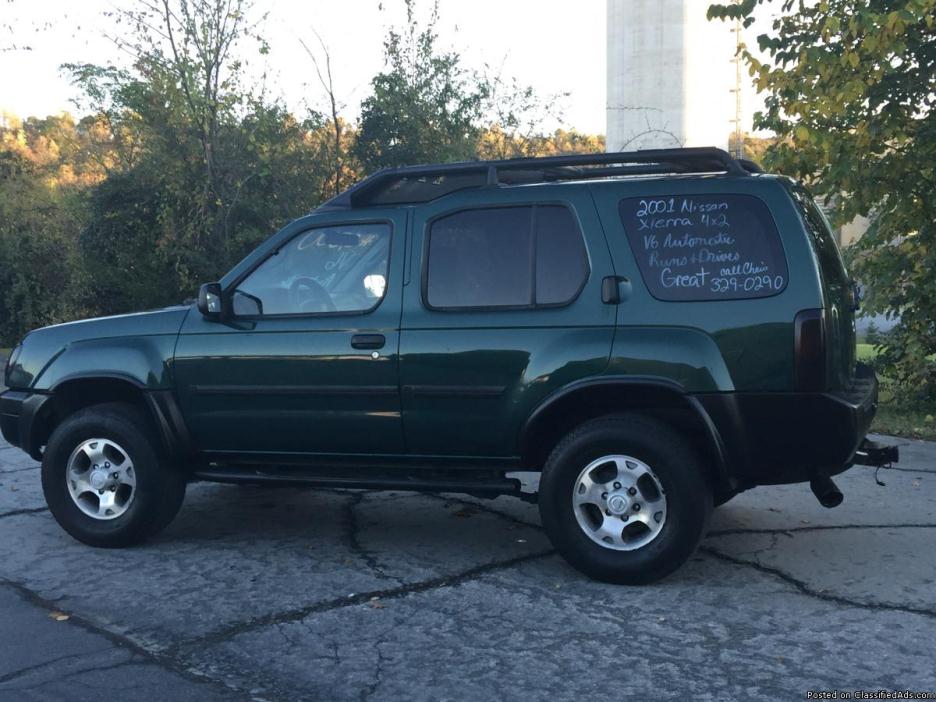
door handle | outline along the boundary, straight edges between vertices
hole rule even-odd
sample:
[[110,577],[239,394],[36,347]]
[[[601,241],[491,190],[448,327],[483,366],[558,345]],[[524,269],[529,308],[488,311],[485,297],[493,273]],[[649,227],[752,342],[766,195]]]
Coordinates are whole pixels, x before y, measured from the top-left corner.
[[351,340],[351,346],[356,349],[378,349],[383,348],[386,342],[385,336],[381,334],[354,334]]
[[631,284],[628,278],[621,276],[608,276],[602,279],[601,292],[602,302],[606,304],[612,304],[616,305],[628,299],[631,293]]

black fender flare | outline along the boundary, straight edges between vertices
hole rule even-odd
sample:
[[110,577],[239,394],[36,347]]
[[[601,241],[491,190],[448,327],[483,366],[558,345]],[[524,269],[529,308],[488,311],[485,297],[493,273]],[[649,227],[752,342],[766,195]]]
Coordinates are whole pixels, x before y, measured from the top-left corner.
[[148,388],[136,378],[127,374],[109,372],[105,373],[74,373],[62,378],[50,388],[31,396],[37,400],[24,403],[21,425],[23,434],[24,449],[36,460],[41,460],[40,446],[42,429],[41,412],[50,407],[63,386],[78,381],[108,381],[120,383],[133,388],[140,396],[154,424],[161,446],[170,459],[182,459],[194,453],[194,444],[173,390]]
[[738,482],[730,469],[727,450],[721,434],[712,418],[697,397],[686,391],[682,385],[667,378],[651,376],[601,376],[574,381],[552,392],[536,406],[521,427],[518,444],[521,461],[531,454],[531,450],[537,441],[537,430],[551,413],[561,411],[564,404],[579,394],[590,394],[602,390],[613,391],[626,390],[630,399],[634,398],[634,392],[642,392],[647,401],[639,402],[622,402],[620,409],[668,406],[687,410],[694,417],[713,462],[714,475],[720,487],[730,490],[737,490]]

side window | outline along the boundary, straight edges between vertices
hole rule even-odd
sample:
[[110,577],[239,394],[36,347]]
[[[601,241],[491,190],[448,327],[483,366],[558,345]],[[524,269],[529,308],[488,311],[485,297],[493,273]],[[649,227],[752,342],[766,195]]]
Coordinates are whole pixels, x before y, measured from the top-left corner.
[[701,301],[751,299],[776,295],[786,287],[788,278],[787,262],[777,227],[766,204],[754,196],[734,194],[720,195],[687,195],[625,198],[619,202],[619,214],[642,277],[649,291],[655,298],[665,301]]
[[806,223],[808,231],[812,238],[824,275],[835,277],[833,283],[846,286],[850,285],[850,279],[843,264],[841,254],[828,221],[825,215],[806,190],[799,188],[793,188],[792,192],[795,201]]
[[540,205],[467,210],[442,217],[432,223],[429,230],[428,259],[426,277],[426,301],[430,307],[443,309],[508,308],[563,305],[572,302],[589,276],[588,260],[582,236],[572,212],[565,206]]
[[376,307],[384,296],[387,282],[391,229],[386,223],[342,225],[313,229],[297,235],[263,262],[240,283],[233,295],[233,314],[243,316],[297,314],[366,312]]
[[575,298],[588,277],[589,266],[582,236],[572,213],[568,208],[560,206],[537,206],[535,210],[535,229],[537,238],[536,259],[536,303],[540,305],[556,305],[568,303]]
[[462,211],[433,221],[429,234],[427,300],[430,306],[441,308],[469,308],[473,307],[528,306],[533,303],[532,286],[532,264],[531,207],[508,207],[495,209]]

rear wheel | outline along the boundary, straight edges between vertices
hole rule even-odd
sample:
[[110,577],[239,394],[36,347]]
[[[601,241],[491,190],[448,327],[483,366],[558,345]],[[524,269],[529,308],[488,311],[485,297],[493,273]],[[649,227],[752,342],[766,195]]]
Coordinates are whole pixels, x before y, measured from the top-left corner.
[[133,405],[114,403],[88,407],[66,418],[54,431],[48,442],[42,464],[42,485],[47,504],[56,520],[71,536],[89,545],[101,547],[121,547],[141,542],[165,528],[179,511],[187,483],[182,475],[160,461],[146,418]]
[[661,579],[683,564],[692,554],[704,534],[713,506],[712,492],[700,460],[689,444],[666,424],[640,415],[624,415],[590,420],[565,437],[551,453],[541,476],[539,502],[544,529],[562,556],[583,573],[603,581],[626,584],[643,584]]

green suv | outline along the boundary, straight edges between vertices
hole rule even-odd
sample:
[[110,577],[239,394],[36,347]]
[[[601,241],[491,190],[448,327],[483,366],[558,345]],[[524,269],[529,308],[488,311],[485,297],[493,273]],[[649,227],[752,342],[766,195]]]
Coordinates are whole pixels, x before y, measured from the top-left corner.
[[[662,578],[688,559],[704,535],[713,507],[752,486],[809,481],[822,504],[833,506],[843,499],[830,478],[858,462],[877,465],[897,460],[896,451],[864,440],[876,408],[877,384],[872,369],[856,362],[854,324],[857,297],[824,217],[802,186],[714,149],[679,149],[396,168],[379,172],[279,231],[216,283],[205,284],[192,305],[59,325],[31,332],[9,357],[0,408],[3,436],[42,462],[42,486],[51,512],[68,534],[97,547],[127,546],[157,533],[175,517],[189,480],[513,495],[538,502],[545,531],[567,561],[593,578],[642,584]],[[522,492],[518,471],[540,473],[537,493]]]

